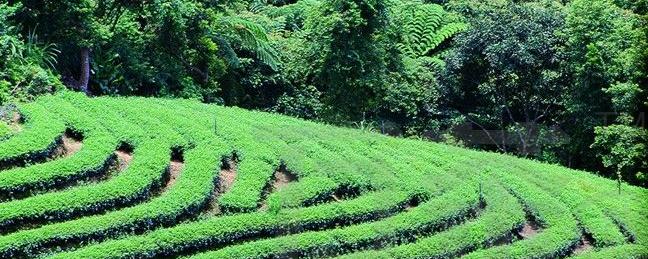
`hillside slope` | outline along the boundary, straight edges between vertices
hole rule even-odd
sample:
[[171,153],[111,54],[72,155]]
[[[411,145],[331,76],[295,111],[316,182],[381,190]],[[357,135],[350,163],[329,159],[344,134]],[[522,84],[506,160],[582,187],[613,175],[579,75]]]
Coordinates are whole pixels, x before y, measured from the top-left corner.
[[20,107],[22,129],[0,139],[0,258],[32,257],[37,255],[64,258],[168,257],[183,256],[214,258],[269,257],[458,257],[556,258],[567,256],[636,258],[648,256],[648,190],[624,184],[620,195],[615,182],[588,173],[493,153],[479,152],[422,141],[402,139],[329,126],[278,115],[203,104],[191,101],[138,98],[87,98],[78,94],[67,93],[56,96],[48,96]]

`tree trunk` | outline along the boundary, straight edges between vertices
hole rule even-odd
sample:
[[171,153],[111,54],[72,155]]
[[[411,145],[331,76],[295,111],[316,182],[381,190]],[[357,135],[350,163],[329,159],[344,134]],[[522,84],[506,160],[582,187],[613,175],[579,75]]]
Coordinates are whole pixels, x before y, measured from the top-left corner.
[[80,52],[81,58],[80,77],[77,87],[87,95],[89,95],[88,85],[90,76],[90,49],[86,47],[82,48],[81,48]]

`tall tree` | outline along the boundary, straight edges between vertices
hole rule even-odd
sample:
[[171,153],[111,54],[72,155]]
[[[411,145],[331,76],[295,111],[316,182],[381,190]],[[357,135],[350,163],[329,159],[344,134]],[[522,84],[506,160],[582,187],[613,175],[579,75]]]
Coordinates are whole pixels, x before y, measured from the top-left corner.
[[[20,5],[14,6],[10,6],[6,4],[0,4],[0,61],[0,106],[2,106],[9,102],[18,101],[29,101],[41,94],[50,93],[62,88],[59,76],[52,71],[57,62],[59,55],[59,51],[56,45],[49,43],[43,43],[34,30],[28,30],[27,35],[24,36],[20,34],[21,25],[11,20],[15,15],[16,11],[20,9]],[[0,117],[2,117],[2,108],[0,107]]]
[[62,56],[61,61],[78,63],[76,71],[64,71],[64,82],[70,87],[89,93],[88,86],[90,75],[90,57],[92,49],[110,36],[106,26],[100,22],[105,18],[96,16],[97,1],[89,0],[53,1],[39,1],[27,0],[22,2],[23,7],[17,17],[25,28],[36,30],[47,41],[56,43],[62,50]]
[[385,28],[387,20],[386,11],[386,3],[382,0],[326,0],[315,12],[309,15],[305,22],[305,29],[310,33],[306,38],[318,44],[311,44],[308,59],[315,62],[314,69],[315,84],[325,93],[325,98],[330,105],[333,115],[345,115],[354,118],[360,117],[363,112],[370,112],[375,109],[377,92],[382,83],[381,79],[385,72],[386,66],[384,59],[385,54],[378,38],[378,33]]
[[446,88],[453,93],[449,102],[450,109],[458,111],[470,123],[482,131],[483,139],[479,139],[475,144],[482,147],[493,146],[503,152],[512,152],[524,156],[539,156],[545,144],[542,135],[551,132],[550,126],[555,123],[552,119],[560,106],[560,82],[563,75],[560,70],[560,58],[555,47],[560,44],[560,39],[553,33],[563,25],[563,19],[559,6],[534,3],[515,3],[508,1],[501,2],[483,2],[479,4],[469,2],[453,7],[470,17],[471,29],[455,38],[456,45],[446,59],[447,66],[442,79]]
[[276,56],[270,47],[264,30],[260,26],[230,13],[228,7],[238,5],[235,1],[217,5],[212,1],[190,1],[182,0],[160,1],[84,0],[60,1],[25,0],[15,20],[26,28],[37,29],[43,39],[56,44],[62,52],[56,69],[62,74],[67,85],[85,92],[92,91],[101,94],[169,95],[201,99],[205,101],[216,101],[219,88],[219,79],[231,65],[230,58],[234,48],[239,52],[253,52],[255,58],[272,67],[277,63]]
[[568,7],[565,27],[562,34],[566,41],[566,46],[562,52],[568,59],[566,70],[571,77],[564,99],[566,108],[565,117],[571,119],[564,122],[571,136],[570,151],[570,160],[574,160],[574,166],[583,167],[593,170],[600,169],[595,161],[599,161],[608,169],[605,174],[609,175],[622,174],[623,178],[633,182],[637,182],[636,172],[643,166],[636,161],[642,157],[636,155],[636,150],[642,148],[640,144],[646,134],[633,123],[640,116],[641,96],[646,96],[645,91],[648,74],[646,67],[648,40],[646,36],[646,20],[628,10],[623,9],[610,0],[574,0]]

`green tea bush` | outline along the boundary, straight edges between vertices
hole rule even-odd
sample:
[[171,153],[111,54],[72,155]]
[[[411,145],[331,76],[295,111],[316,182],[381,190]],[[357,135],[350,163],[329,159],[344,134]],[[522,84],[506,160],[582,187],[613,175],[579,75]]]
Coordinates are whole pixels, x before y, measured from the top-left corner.
[[[21,130],[0,140],[0,195],[0,258],[52,257],[57,258],[124,258],[174,257],[225,258],[312,257],[336,256],[356,258],[447,258],[464,256],[470,258],[554,258],[574,255],[586,258],[641,258],[647,256],[648,232],[645,210],[646,189],[623,184],[619,195],[617,183],[588,173],[499,154],[476,151],[410,139],[402,139],[315,123],[284,116],[205,104],[194,101],[147,98],[89,98],[79,94],[67,92],[51,96],[44,96],[32,103],[18,105],[24,120]],[[82,136],[80,150],[65,157],[53,157],[51,153],[67,130]],[[113,151],[125,144],[132,147],[132,161],[122,171],[107,173],[104,165],[115,159]],[[528,223],[540,226],[536,235],[524,237],[518,233]],[[580,239],[587,239],[594,247],[583,249]]]

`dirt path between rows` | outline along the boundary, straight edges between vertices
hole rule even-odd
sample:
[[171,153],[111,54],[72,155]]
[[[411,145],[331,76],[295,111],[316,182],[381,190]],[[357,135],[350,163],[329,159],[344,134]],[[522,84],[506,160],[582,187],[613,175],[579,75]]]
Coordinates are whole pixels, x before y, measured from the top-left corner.
[[132,148],[128,147],[121,147],[113,152],[114,156],[114,160],[110,161],[110,163],[103,173],[93,176],[86,181],[92,183],[96,183],[107,180],[122,172],[126,170],[130,164],[133,158]]
[[591,238],[586,236],[587,235],[582,235],[579,243],[574,249],[572,252],[572,255],[578,255],[586,252],[592,249],[593,249]]
[[23,127],[21,121],[22,121],[22,117],[21,116],[18,112],[14,112],[12,117],[8,125],[10,130],[14,133],[16,133],[22,131]]
[[268,211],[267,199],[268,195],[279,190],[283,188],[292,182],[296,181],[297,177],[283,169],[279,169],[274,172],[272,179],[272,184],[266,187],[264,191],[263,198],[258,210],[261,211]]
[[531,238],[535,236],[542,231],[541,227],[536,223],[532,221],[527,221],[523,226],[521,230],[519,230],[517,234],[518,234],[520,238],[525,239],[527,239]]
[[133,158],[132,152],[127,151],[123,150],[117,150],[113,153],[117,156],[117,161],[114,170],[119,171],[123,171],[127,169],[129,165]]
[[237,176],[237,166],[234,161],[228,160],[221,168],[219,174],[218,181],[214,187],[210,201],[202,214],[204,216],[213,216],[221,214],[221,210],[218,202],[218,198],[223,194],[230,190]]
[[82,138],[66,132],[61,138],[61,142],[57,148],[53,151],[52,156],[53,159],[71,156],[77,152],[81,149],[83,145]]
[[274,180],[271,189],[271,191],[276,191],[288,185],[288,184],[297,180],[296,176],[287,172],[284,170],[276,170],[274,174]]
[[168,180],[165,185],[161,188],[160,193],[163,193],[167,191],[173,187],[180,176],[180,174],[182,171],[184,167],[184,163],[182,161],[176,160],[171,160],[168,167]]

